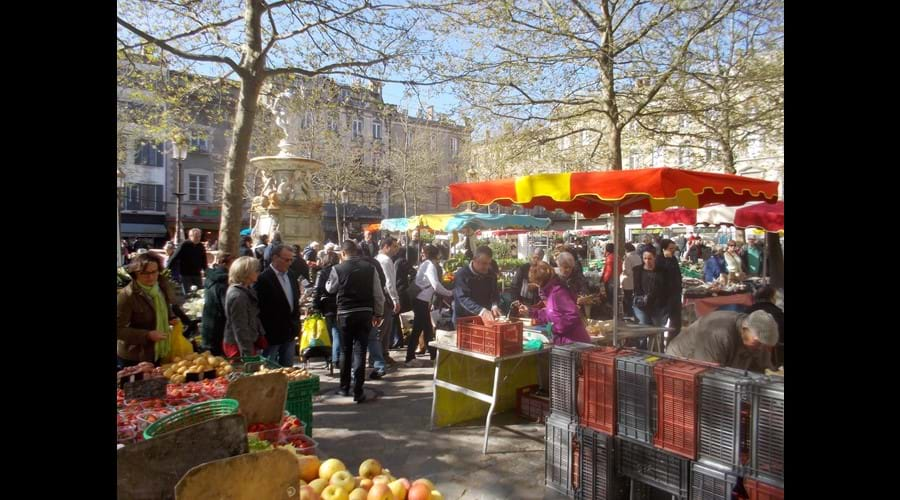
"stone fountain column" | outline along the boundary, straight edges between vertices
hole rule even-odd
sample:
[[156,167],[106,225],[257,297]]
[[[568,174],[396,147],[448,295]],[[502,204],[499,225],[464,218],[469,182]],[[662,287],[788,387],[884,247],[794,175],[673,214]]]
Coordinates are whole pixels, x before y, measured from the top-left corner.
[[253,199],[252,210],[258,219],[253,230],[254,235],[265,234],[271,236],[276,231],[280,232],[286,244],[296,244],[303,248],[312,241],[322,241],[324,237],[322,226],[322,199],[312,187],[312,176],[325,164],[310,158],[300,150],[298,134],[301,130],[299,116],[288,109],[288,104],[294,96],[289,90],[279,95],[271,109],[276,116],[276,123],[285,134],[279,145],[279,155],[251,158],[251,164],[261,170],[263,175],[263,186],[261,192]]

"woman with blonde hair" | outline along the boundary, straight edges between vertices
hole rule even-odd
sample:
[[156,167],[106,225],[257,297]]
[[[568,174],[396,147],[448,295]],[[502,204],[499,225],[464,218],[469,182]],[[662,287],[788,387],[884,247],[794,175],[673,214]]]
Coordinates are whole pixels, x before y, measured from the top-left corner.
[[225,306],[226,321],[224,334],[223,351],[227,357],[248,356],[254,356],[258,350],[264,349],[267,345],[265,338],[265,331],[259,317],[259,306],[257,294],[252,287],[259,277],[259,260],[253,257],[244,256],[237,259],[231,264],[228,275],[229,287],[226,293]]
[[525,305],[519,305],[519,311],[521,315],[530,315],[535,325],[552,323],[553,344],[558,345],[579,342],[591,343],[591,339],[583,323],[574,298],[548,263],[540,261],[530,267],[528,278],[530,282],[538,285],[545,307],[529,307]]

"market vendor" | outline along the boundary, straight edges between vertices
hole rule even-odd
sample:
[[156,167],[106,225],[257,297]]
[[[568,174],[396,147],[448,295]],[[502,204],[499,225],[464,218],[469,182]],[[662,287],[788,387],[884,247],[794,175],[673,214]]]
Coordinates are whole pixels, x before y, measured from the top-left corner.
[[546,307],[530,307],[523,304],[519,306],[519,314],[525,316],[530,315],[535,325],[552,324],[553,343],[557,345],[579,342],[590,343],[591,341],[580,315],[576,302],[551,267],[546,262],[538,262],[529,269],[529,281],[536,284],[540,287],[540,295]]
[[529,272],[532,267],[543,260],[544,254],[543,249],[537,249],[532,255],[530,261],[520,266],[517,272],[510,288],[512,296],[513,302],[518,302],[527,305],[533,305],[539,301],[538,287],[529,279]]
[[490,247],[483,245],[477,248],[469,265],[462,267],[456,271],[454,279],[453,298],[453,321],[455,325],[457,318],[475,316],[480,316],[487,324],[502,314],[499,305],[500,296],[497,281],[497,276],[492,270],[492,259],[493,253]]
[[717,363],[722,366],[759,372],[774,368],[769,350],[778,340],[778,327],[776,321],[769,313],[759,310],[749,314],[730,311],[717,311],[700,318],[682,331],[680,335],[670,343],[666,350],[667,354],[693,360]]
[[727,273],[727,267],[724,255],[725,249],[719,245],[716,249],[716,253],[704,263],[704,282],[711,283],[717,281],[720,276]]
[[175,303],[174,294],[167,279],[159,279],[162,267],[162,259],[154,253],[146,252],[137,255],[126,269],[133,280],[120,291],[117,300],[117,364],[119,369],[145,361],[154,362],[169,354],[170,344],[168,337],[171,330],[170,324],[177,316],[186,323],[190,320]]

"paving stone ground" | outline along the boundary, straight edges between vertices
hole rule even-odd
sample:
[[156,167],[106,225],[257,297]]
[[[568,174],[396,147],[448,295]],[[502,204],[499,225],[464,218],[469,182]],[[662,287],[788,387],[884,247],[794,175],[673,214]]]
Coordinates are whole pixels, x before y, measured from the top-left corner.
[[[406,477],[412,480],[422,477],[432,480],[447,500],[530,499],[561,499],[566,497],[544,487],[544,425],[522,420],[512,412],[494,415],[487,454],[482,454],[484,419],[429,431],[433,368],[396,368],[379,381],[366,380],[365,387],[370,401],[357,405],[351,398],[334,394],[338,387],[338,371],[331,377],[321,361],[313,360],[310,364],[311,370],[320,376],[320,393],[314,400],[313,438],[319,443],[319,457],[338,457],[355,473],[360,463],[367,458],[377,458],[397,477]],[[393,358],[402,361],[406,353],[398,350],[390,352]]]

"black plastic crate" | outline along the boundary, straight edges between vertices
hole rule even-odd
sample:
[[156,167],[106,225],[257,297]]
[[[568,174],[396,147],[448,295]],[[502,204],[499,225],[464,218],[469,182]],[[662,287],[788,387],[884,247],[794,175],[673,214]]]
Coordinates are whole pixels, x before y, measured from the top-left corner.
[[573,474],[572,444],[575,438],[576,424],[563,417],[551,413],[546,422],[545,439],[545,482],[546,486],[566,496],[572,496],[575,492],[572,484]]
[[651,443],[657,427],[657,394],[655,377],[653,371],[653,366],[663,358],[654,355],[642,354],[621,356],[616,358],[617,422],[617,435],[646,443]]
[[619,474],[626,476],[682,498],[686,498],[689,494],[690,478],[690,460],[655,448],[642,443],[622,438],[616,438],[616,460]]
[[690,500],[731,500],[732,496],[732,492],[738,479],[737,475],[731,471],[719,470],[709,466],[698,463],[693,463],[691,473],[691,481]]
[[554,346],[551,351],[550,370],[550,411],[560,417],[565,417],[574,422],[578,420],[577,401],[577,382],[580,366],[581,351],[597,348],[593,345],[585,343],[571,343],[559,346]]
[[700,375],[697,461],[720,468],[730,468],[734,473],[739,473],[742,466],[749,465],[750,445],[749,441],[752,376],[736,370],[712,368]]
[[767,379],[755,381],[752,387],[752,415],[751,460],[750,475],[763,480],[779,487],[783,487],[784,473],[784,384],[783,379]]
[[628,496],[628,480],[617,475],[614,457],[615,441],[613,437],[587,427],[579,426],[577,430],[577,440],[579,452],[579,478],[575,494],[575,499],[580,500],[626,500]]

